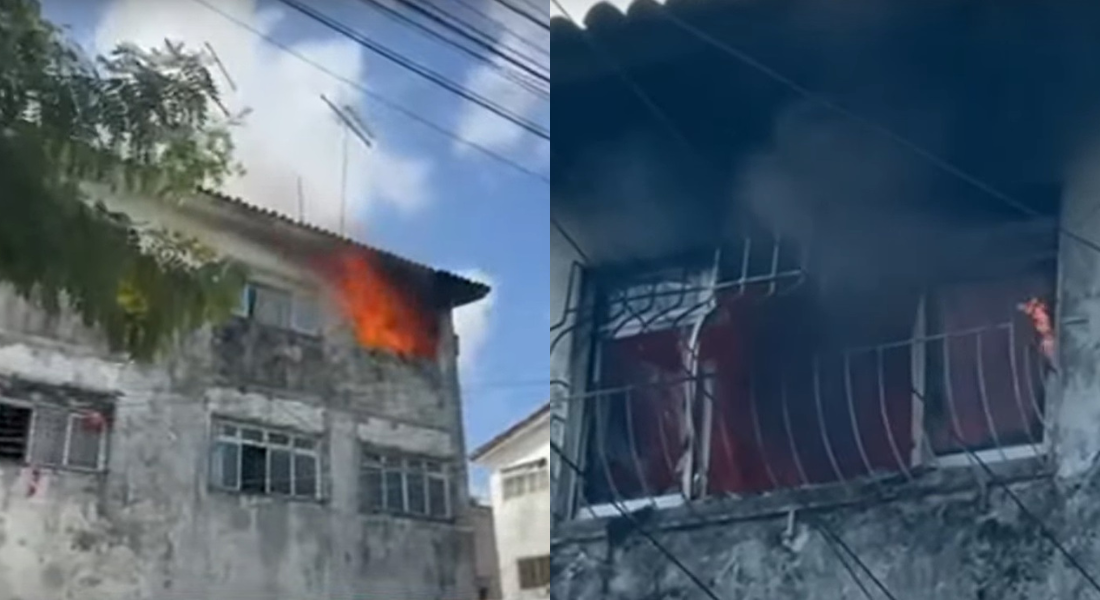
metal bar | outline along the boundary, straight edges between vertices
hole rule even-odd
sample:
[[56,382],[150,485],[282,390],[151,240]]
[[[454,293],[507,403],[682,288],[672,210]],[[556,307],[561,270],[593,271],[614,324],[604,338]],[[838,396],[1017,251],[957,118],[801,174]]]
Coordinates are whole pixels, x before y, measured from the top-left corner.
[[843,355],[844,383],[849,415],[858,452],[867,470],[867,475],[872,475],[873,469],[863,442],[860,428],[854,405],[854,397],[852,385],[850,353],[845,352]]
[[[644,496],[650,496],[649,488],[639,457],[635,431],[633,425],[634,422],[633,417],[632,402],[630,398],[631,392],[626,392],[627,396],[624,400],[626,412],[627,440],[631,455],[643,492]],[[662,431],[660,417],[658,417],[658,431]]]
[[826,450],[827,456],[837,478],[840,482],[846,482],[838,461],[834,453],[827,426],[824,419],[824,413],[822,400],[820,376],[820,359],[815,356],[813,360],[813,387],[819,427],[822,436],[822,440]]
[[1008,460],[1003,448],[994,418],[993,418],[989,404],[985,375],[983,352],[984,347],[982,334],[978,333],[976,337],[976,374],[979,393],[979,400],[981,401],[985,418],[988,425],[995,444],[1004,461]]
[[760,456],[773,489],[779,487],[778,480],[774,472],[768,459],[757,407],[757,396],[755,393],[755,381],[750,377],[749,389],[751,417],[753,423],[754,433],[760,452]]
[[912,475],[902,459],[901,452],[894,435],[889,417],[886,399],[886,380],[884,352],[881,348],[876,351],[876,364],[878,376],[877,382],[880,410],[883,425],[887,435],[888,442],[900,469],[908,481],[913,479]]
[[804,485],[808,485],[810,482],[807,476],[797,449],[790,418],[790,414],[787,399],[786,384],[785,380],[781,375],[780,380],[780,395],[785,426],[790,447],[797,471]]
[[1039,452],[1038,445],[1032,432],[1031,421],[1024,406],[1020,386],[1020,374],[1018,370],[1017,355],[1016,323],[1013,321],[1009,329],[1009,343],[1008,341],[1010,375],[1012,380],[1013,392],[1015,401],[1021,420],[1021,424],[1024,428],[1031,445],[1038,455]]
[[[950,343],[948,340],[943,340],[943,363],[944,385],[944,395],[952,425],[959,440],[965,440],[954,402],[953,383],[951,376]],[[965,441],[962,441],[963,445],[965,446]]]

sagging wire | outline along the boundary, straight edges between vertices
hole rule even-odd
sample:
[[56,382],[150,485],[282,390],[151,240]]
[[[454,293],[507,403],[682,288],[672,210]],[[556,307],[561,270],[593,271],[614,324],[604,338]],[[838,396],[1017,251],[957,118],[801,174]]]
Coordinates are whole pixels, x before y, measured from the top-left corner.
[[[977,465],[988,479],[989,483],[996,485],[1008,496],[1021,512],[1025,515],[1035,524],[1039,531],[1086,581],[1100,596],[1100,580],[1089,571],[1080,560],[1075,557],[1047,525],[1043,519],[1034,513],[1010,487],[1007,482],[1000,478],[987,462],[971,449],[971,448],[953,428],[950,432],[972,463]],[[926,402],[924,396],[914,389],[913,393],[922,403]]]
[[[679,570],[711,600],[722,600],[714,590],[708,585],[649,531],[641,526],[634,514],[621,505],[618,501],[612,500],[612,504],[619,514],[631,524],[633,531],[641,535]],[[568,457],[558,444],[551,441],[551,451],[558,456],[558,459],[578,477],[583,477],[583,473],[579,466]]]
[[890,600],[898,600],[897,596],[893,594],[887,586],[879,579],[853,550],[834,532],[819,519],[815,519],[811,523],[822,535],[826,542],[865,596],[870,600],[874,600],[874,597],[864,583],[851,566],[843,557],[840,551],[841,548],[848,556],[867,576],[878,589]]

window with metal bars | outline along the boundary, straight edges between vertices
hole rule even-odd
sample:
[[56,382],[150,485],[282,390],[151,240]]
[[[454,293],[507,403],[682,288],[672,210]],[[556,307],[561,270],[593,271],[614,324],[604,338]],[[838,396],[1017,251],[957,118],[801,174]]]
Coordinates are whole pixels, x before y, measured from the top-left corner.
[[537,589],[549,586],[551,579],[551,557],[547,555],[535,557],[522,558],[517,561],[517,569],[520,589],[525,590]]
[[307,499],[321,498],[319,440],[316,436],[219,420],[214,423],[214,442],[211,454],[210,482],[215,488],[247,494],[280,496]]
[[918,466],[952,466],[965,452],[984,452],[989,460],[1034,456],[1043,450],[1043,378],[1053,359],[1051,317],[1054,263],[1044,261],[1007,275],[932,285],[926,289],[868,293],[828,304],[812,285],[787,289],[766,280],[738,285],[707,284],[706,272],[660,273],[600,283],[590,391],[574,401],[584,407],[580,459],[585,471],[576,492],[582,505],[599,506],[615,502],[689,499],[708,495],[747,494],[875,476],[907,475]]
[[422,518],[447,519],[452,516],[452,501],[451,476],[448,468],[442,461],[392,452],[363,449],[360,473],[360,510],[364,513],[383,513]]
[[78,409],[46,404],[0,399],[0,460],[14,460],[38,466],[56,467],[90,471],[99,471],[105,468],[108,425],[103,413],[90,409]]

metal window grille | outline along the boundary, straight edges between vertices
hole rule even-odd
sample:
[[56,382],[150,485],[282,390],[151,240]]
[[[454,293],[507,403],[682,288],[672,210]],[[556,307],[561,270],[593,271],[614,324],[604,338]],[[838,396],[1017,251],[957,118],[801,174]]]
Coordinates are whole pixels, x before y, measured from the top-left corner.
[[391,453],[363,450],[360,471],[360,510],[364,513],[384,513],[423,518],[451,518],[451,487],[448,469],[439,461]]
[[314,436],[222,421],[215,422],[215,435],[211,453],[211,484],[217,489],[245,493],[315,499],[320,498],[319,461],[319,440]]
[[[561,322],[578,332],[583,326],[593,333],[589,390],[567,398],[569,415],[584,415],[568,431],[578,441],[567,445],[584,474],[562,493],[571,494],[567,504],[594,514],[613,503],[667,505],[706,496],[755,494],[785,488],[879,477],[912,477],[920,468],[964,464],[967,451],[1007,460],[1040,455],[1045,451],[1044,378],[1053,366],[1049,340],[1019,304],[1053,295],[1045,276],[982,290],[939,289],[908,313],[910,332],[896,331],[886,340],[845,346],[794,344],[798,330],[814,324],[798,322],[796,310],[775,308],[796,302],[800,274],[779,272],[777,258],[768,272],[753,276],[745,269],[725,284],[719,260],[711,270],[681,269],[681,283],[670,283],[671,271],[595,284],[602,292]],[[931,307],[955,302],[946,319]],[[965,304],[983,293],[993,299]]]
[[519,588],[525,590],[536,589],[548,586],[551,580],[551,558],[548,554],[543,556],[524,558],[517,560],[517,569],[519,577]]
[[100,412],[87,409],[64,407],[38,403],[5,400],[0,401],[0,447],[3,451],[3,457],[23,461],[34,465],[92,471],[105,469],[105,461],[108,427]]

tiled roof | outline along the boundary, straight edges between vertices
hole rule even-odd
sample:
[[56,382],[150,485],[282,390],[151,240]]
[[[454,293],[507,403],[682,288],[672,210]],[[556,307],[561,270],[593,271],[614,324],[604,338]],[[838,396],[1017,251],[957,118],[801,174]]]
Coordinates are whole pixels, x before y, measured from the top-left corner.
[[470,461],[476,461],[484,456],[524,429],[533,424],[550,412],[551,404],[547,401],[535,411],[530,414],[476,449],[470,456]]
[[485,297],[490,291],[489,286],[441,269],[437,269],[411,260],[373,246],[368,245],[328,229],[312,224],[295,220],[285,214],[250,203],[243,199],[208,189],[200,191],[211,198],[243,211],[247,211],[257,216],[297,228],[329,239],[335,243],[352,246],[374,254],[386,261],[403,267],[433,275],[441,282],[448,291],[452,306],[459,306],[475,302]]

